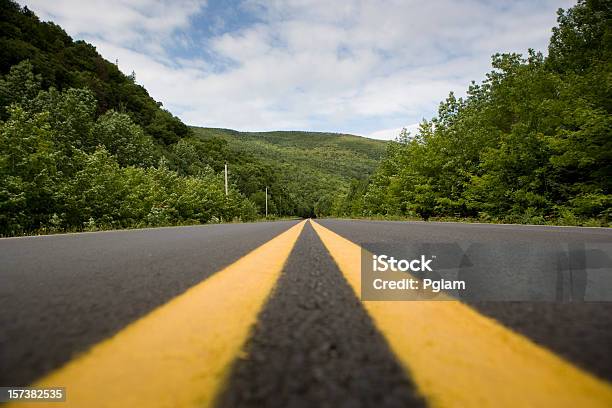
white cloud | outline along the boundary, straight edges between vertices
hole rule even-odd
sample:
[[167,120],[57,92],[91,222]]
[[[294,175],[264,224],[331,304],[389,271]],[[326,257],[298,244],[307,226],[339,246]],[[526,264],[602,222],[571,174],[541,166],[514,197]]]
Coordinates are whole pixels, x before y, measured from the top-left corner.
[[391,128],[378,130],[370,133],[365,136],[375,139],[384,140],[393,140],[397,138],[402,130],[405,129],[413,136],[417,134],[419,129],[419,123],[415,123],[407,125],[393,128]]
[[[220,16],[214,16],[215,36],[205,37],[195,34],[194,17],[211,12],[205,4],[192,1],[115,0],[102,2],[25,0],[44,19],[52,19],[74,36],[92,42],[103,56],[112,61],[118,58],[122,71],[137,73],[137,81],[174,113],[190,124],[233,128],[243,130],[302,129],[350,132],[384,138],[401,129],[403,124],[413,124],[434,114],[438,104],[451,90],[462,94],[471,80],[480,80],[489,69],[491,55],[496,52],[525,51],[529,47],[545,50],[557,7],[571,7],[572,2],[551,0],[503,2],[468,0],[413,1],[385,0],[331,2],[327,0],[248,1],[233,6],[256,17],[254,22],[223,32],[228,27]],[[178,58],[172,58],[174,46],[189,50]]]
[[398,127],[400,128],[395,128],[383,129],[372,132],[367,135],[366,136],[373,139],[386,140],[393,140],[398,137],[402,129],[402,127]]
[[189,18],[200,10],[205,4],[199,3],[195,0],[165,0],[161,1],[145,0],[56,0],[52,1],[42,0],[27,0],[26,4],[44,19],[49,19],[59,24],[71,35],[88,40],[94,44],[101,40],[109,42],[129,48],[137,48],[149,51],[149,56],[155,59],[157,53],[163,53],[166,45],[175,39],[172,35],[175,31],[189,26]]

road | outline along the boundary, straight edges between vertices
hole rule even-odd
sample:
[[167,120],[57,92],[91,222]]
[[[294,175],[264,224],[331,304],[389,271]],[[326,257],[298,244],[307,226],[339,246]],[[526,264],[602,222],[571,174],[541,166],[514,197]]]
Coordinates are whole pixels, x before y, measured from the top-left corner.
[[[167,228],[0,239],[0,386],[66,386],[68,405],[77,406],[433,406],[610,406],[612,402],[612,263],[612,230],[602,229],[438,223],[327,220],[291,221]],[[361,257],[372,252],[434,254],[436,276],[467,281],[468,291],[442,294],[446,298],[458,297],[462,301],[361,301]]]

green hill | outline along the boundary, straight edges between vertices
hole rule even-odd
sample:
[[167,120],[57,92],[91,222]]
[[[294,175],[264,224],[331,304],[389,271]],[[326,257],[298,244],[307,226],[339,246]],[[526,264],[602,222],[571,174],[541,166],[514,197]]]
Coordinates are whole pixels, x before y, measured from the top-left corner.
[[[262,203],[261,194],[266,185],[270,188],[275,213],[284,214],[296,214],[304,216],[316,214],[323,215],[330,213],[333,207],[340,205],[338,201],[342,195],[348,191],[351,183],[366,179],[375,169],[386,149],[386,142],[353,135],[332,133],[289,131],[261,132],[242,132],[226,129],[192,127],[192,131],[196,139],[210,146],[215,143],[222,144],[228,149],[219,158],[232,164],[230,170],[239,189],[261,207]],[[224,162],[209,163],[220,170]],[[213,156],[211,149],[207,148],[208,155]]]
[[326,133],[298,131],[252,132],[240,132],[228,129],[206,128],[192,128],[196,137],[205,140],[216,137],[226,140],[231,148],[240,151],[251,154],[265,161],[290,164],[302,168],[306,168],[330,174],[341,179],[362,178],[372,172],[385,152],[385,142],[348,134]]

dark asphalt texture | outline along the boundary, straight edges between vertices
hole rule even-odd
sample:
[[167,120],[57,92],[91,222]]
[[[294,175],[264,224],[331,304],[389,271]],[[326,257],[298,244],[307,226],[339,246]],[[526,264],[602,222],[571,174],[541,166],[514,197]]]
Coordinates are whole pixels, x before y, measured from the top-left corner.
[[311,226],[307,224],[289,258],[275,290],[260,315],[252,336],[247,345],[244,356],[236,361],[226,388],[217,401],[217,407],[403,407],[425,406],[424,402],[416,396],[414,387],[392,355],[384,339],[378,332],[353,291],[343,277]]
[[298,221],[181,227],[0,239],[0,386],[25,386],[51,370],[60,366],[78,353],[115,333],[128,324],[181,293],[297,223]]
[[[25,386],[169,300],[296,224],[298,221],[217,225],[0,239],[0,386]],[[248,344],[247,355],[236,362],[227,388],[218,401],[218,406],[419,406],[423,404],[364,310],[310,226],[306,226]],[[404,245],[415,248],[433,248],[456,261],[463,258],[454,256],[472,242],[485,243],[485,250],[466,252],[473,263],[483,262],[492,278],[498,273],[508,291],[512,291],[512,270],[503,266],[509,262],[520,262],[535,274],[545,270],[547,279],[537,283],[556,290],[557,302],[482,302],[475,296],[463,299],[477,310],[605,379],[612,380],[612,302],[576,302],[586,293],[605,294],[606,282],[598,273],[609,270],[605,246],[612,244],[612,229],[600,229],[486,225],[446,223],[355,221],[325,219],[318,222],[357,244]],[[555,268],[537,260],[539,252],[564,246],[578,254],[559,258]],[[460,272],[469,277],[478,268],[468,265]],[[578,290],[565,288],[567,278],[578,283]],[[583,252],[593,244],[605,252]],[[512,250],[524,251],[531,250],[523,259]],[[588,279],[599,278],[595,285]]]
[[[612,302],[569,302],[565,297],[560,301],[554,302],[506,301],[502,302],[470,300],[465,301],[483,314],[524,335],[604,379],[612,380]],[[483,242],[498,244],[500,249],[524,246],[552,245],[563,243],[578,247],[581,243],[612,244],[612,229],[568,228],[512,225],[498,225],[422,222],[362,221],[324,219],[316,221],[347,239],[360,245],[374,242],[378,244],[416,243]],[[490,270],[495,271],[496,259],[491,259]],[[504,259],[498,261],[499,268]],[[499,252],[491,255],[498,256]]]

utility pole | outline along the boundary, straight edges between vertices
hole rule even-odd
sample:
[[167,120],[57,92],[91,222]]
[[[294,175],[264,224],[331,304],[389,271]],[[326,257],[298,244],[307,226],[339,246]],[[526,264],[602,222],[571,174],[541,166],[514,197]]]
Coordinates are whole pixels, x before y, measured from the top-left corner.
[[225,175],[225,195],[228,196],[228,170],[227,161],[225,164],[224,177]]
[[266,219],[268,216],[268,188],[266,185],[265,194],[265,213]]

